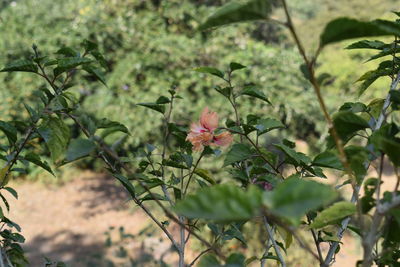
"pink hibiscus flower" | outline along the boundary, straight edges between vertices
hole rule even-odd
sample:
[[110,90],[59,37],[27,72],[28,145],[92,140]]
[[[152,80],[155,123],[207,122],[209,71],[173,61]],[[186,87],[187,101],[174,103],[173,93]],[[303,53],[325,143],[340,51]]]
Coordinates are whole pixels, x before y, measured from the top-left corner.
[[214,145],[215,146],[228,146],[233,140],[231,133],[227,132],[223,132],[219,134],[214,133],[218,126],[218,116],[216,112],[210,112],[206,106],[201,114],[199,123],[192,123],[191,127],[186,140],[192,143],[194,151],[203,151],[204,146]]

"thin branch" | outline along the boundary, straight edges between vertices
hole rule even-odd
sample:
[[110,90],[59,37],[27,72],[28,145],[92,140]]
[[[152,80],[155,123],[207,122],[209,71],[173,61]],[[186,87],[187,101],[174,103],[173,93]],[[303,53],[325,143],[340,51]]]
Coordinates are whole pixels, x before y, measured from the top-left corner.
[[336,147],[339,152],[340,159],[346,171],[351,178],[352,176],[352,181],[353,189],[356,185],[356,180],[352,173],[347,157],[345,153],[343,144],[341,139],[340,139],[332,120],[330,116],[323,98],[320,87],[315,76],[314,69],[314,64],[315,60],[310,61],[307,56],[304,48],[298,36],[293,23],[285,0],[281,0],[283,6],[287,21],[287,26],[290,31],[300,53],[303,58],[309,73],[309,77],[310,81],[313,86],[316,95],[321,109],[328,125],[329,130],[334,140]]
[[266,216],[263,216],[264,224],[265,227],[268,233],[270,239],[274,248],[276,254],[280,262],[282,267],[286,267],[286,264],[284,259],[281,253],[280,249],[277,244],[274,238],[274,234],[271,228],[271,227],[268,222]]
[[[317,249],[319,260],[320,263],[323,263],[323,258],[320,246],[320,241],[319,243],[318,238],[314,230],[315,229],[310,228],[310,231],[312,234],[313,239]],[[309,216],[307,215],[308,224],[311,224],[311,221]]]
[[199,258],[208,252],[212,250],[209,248],[205,250],[200,253],[196,257],[188,266],[189,267],[193,266]]
[[[179,230],[180,237],[180,241],[179,258],[179,267],[184,267],[185,265],[184,257],[185,255],[185,243],[186,245],[185,238],[185,228],[181,226],[180,227],[180,232]],[[179,216],[179,220],[184,226],[185,217],[181,216]]]
[[192,180],[193,175],[196,170],[198,165],[199,165],[200,161],[203,157],[203,153],[201,153],[200,157],[199,157],[194,165],[193,169],[189,176],[188,180],[186,184],[185,189],[183,192],[184,197],[185,196],[188,188],[189,188],[190,181]]
[[5,267],[3,259],[3,250],[4,249],[0,248],[0,267]]
[[[173,108],[174,99],[174,95],[171,95],[171,99],[167,116],[165,116],[164,125],[165,123],[165,136],[163,142],[163,148],[161,158],[162,162],[161,167],[161,173],[163,181],[165,180],[165,172],[164,165],[162,165],[165,158],[168,141],[170,134],[169,127],[168,125],[170,121]],[[174,204],[171,197],[165,184],[161,184],[161,188],[166,198],[172,207]]]
[[188,180],[186,184],[185,189],[183,193],[183,195],[186,195],[188,188],[189,185],[191,181],[191,179],[195,172],[199,163],[201,160],[203,156],[203,152],[199,157],[195,164],[193,169],[189,176]]

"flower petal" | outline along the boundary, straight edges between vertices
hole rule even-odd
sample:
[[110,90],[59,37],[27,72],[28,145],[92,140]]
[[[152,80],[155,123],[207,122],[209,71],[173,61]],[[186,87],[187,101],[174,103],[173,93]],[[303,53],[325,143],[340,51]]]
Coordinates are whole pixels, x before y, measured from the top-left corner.
[[218,116],[216,112],[210,112],[208,108],[209,107],[205,107],[200,117],[200,125],[212,132],[218,127]]
[[196,133],[200,133],[208,131],[208,130],[199,124],[195,123],[192,123],[190,129],[191,132]]
[[194,132],[189,132],[189,133],[186,138],[186,140],[192,143],[194,152],[195,151],[202,151],[204,146],[210,145],[213,139],[213,135],[209,132],[205,132],[198,133]]
[[214,144],[218,145],[219,146],[227,146],[232,143],[233,139],[233,137],[231,133],[229,132],[224,132],[222,133],[214,136]]

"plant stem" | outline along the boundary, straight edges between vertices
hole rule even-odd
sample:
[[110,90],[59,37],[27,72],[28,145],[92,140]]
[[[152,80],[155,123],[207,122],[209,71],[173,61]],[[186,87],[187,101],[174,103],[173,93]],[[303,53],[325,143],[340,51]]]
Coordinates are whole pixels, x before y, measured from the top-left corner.
[[277,244],[274,238],[274,234],[271,228],[271,227],[268,222],[266,216],[263,216],[264,224],[265,227],[267,231],[273,247],[274,247],[275,252],[280,262],[282,267],[286,267],[286,264],[282,255],[280,249]]
[[210,248],[207,249],[199,253],[196,257],[188,266],[189,267],[193,266],[200,257],[211,250]]
[[[185,256],[185,228],[181,226],[180,227],[180,241],[179,258],[179,267],[184,267],[185,265],[185,260],[184,262]],[[185,218],[186,217],[180,216],[178,217],[181,223],[184,224]]]
[[[318,242],[318,238],[314,230],[315,229],[310,229],[310,231],[312,234],[313,239],[317,249],[320,265],[321,264],[323,263],[323,258],[321,250],[319,240]],[[311,221],[309,215],[307,215],[308,224],[311,224]]]
[[186,195],[188,188],[189,185],[191,181],[191,179],[196,170],[197,167],[203,156],[203,152],[199,157],[195,164],[193,169],[189,176],[188,180],[186,184],[185,189],[183,193],[184,197]]
[[[168,143],[169,136],[170,134],[169,130],[168,125],[170,121],[173,108],[174,97],[172,94],[167,116],[165,116],[164,125],[165,123],[165,134],[163,142],[163,148],[161,157],[162,163],[163,165],[163,162],[165,159],[166,151]],[[160,185],[162,190],[164,194],[164,195],[172,207],[174,204],[171,197],[165,184]],[[161,165],[162,178],[164,182],[165,180],[165,171],[164,167],[165,166]]]
[[[287,21],[286,25],[291,33],[293,38],[300,53],[306,65],[307,69],[309,73],[309,80],[313,87],[319,103],[321,109],[328,125],[329,130],[334,140],[337,149],[339,153],[340,159],[346,171],[351,178],[352,176],[352,184],[354,188],[356,185],[356,181],[353,175],[345,153],[343,144],[341,139],[340,139],[332,120],[330,116],[323,98],[320,87],[315,76],[314,65],[316,57],[311,61],[307,57],[305,50],[298,36],[293,23],[287,7],[286,0],[281,0],[283,6]],[[322,50],[319,47],[318,51]]]

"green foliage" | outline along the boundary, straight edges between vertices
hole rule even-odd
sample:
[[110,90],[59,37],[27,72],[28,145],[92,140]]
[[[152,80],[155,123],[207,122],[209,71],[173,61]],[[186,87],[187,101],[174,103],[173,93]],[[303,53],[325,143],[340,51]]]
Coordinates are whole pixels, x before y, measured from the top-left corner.
[[87,156],[96,149],[96,145],[92,140],[86,139],[75,139],[70,142],[70,143],[66,152],[66,160],[70,162],[83,157]]
[[395,22],[383,20],[377,20],[370,22],[366,22],[348,18],[339,18],[334,20],[333,20],[327,24],[322,34],[321,33],[320,45],[323,46],[332,43],[349,39],[359,38],[363,37],[380,36],[385,36],[400,35],[400,26]]
[[336,169],[341,170],[343,170],[343,166],[339,159],[335,153],[330,151],[324,151],[316,156],[312,162],[314,166],[318,166],[323,167]]
[[330,186],[315,182],[316,181],[309,181],[296,178],[289,178],[277,186],[272,192],[268,192],[264,194],[264,204],[269,208],[270,212],[287,219],[293,224],[298,225],[302,216],[303,216],[308,212],[322,206],[330,203],[338,195]]
[[[370,127],[370,126],[367,121],[365,121],[362,117],[357,115],[352,112],[346,111],[340,111],[333,116],[333,122],[339,136],[345,143],[349,141],[355,134],[358,131],[366,129]],[[331,140],[330,144],[333,145]]]
[[0,72],[13,72],[17,71],[22,72],[35,72],[35,74],[38,70],[38,66],[31,60],[17,60],[6,65]]
[[314,220],[310,227],[315,229],[320,228],[321,228],[328,225],[337,223],[341,219],[354,214],[356,212],[356,208],[354,204],[344,201],[340,201],[342,202],[337,202],[335,203],[331,206],[322,211]]
[[254,154],[249,146],[242,144],[234,144],[231,149],[227,154],[224,162],[224,166],[227,166],[234,163],[245,160],[249,158]]
[[236,1],[232,1],[228,3],[220,8],[207,18],[207,19],[204,23],[200,25],[199,30],[205,30],[211,28],[228,24],[246,21],[259,20],[263,20],[267,18],[269,14],[272,10],[270,1],[256,0],[250,0],[244,3]]
[[50,152],[53,162],[56,162],[62,158],[69,142],[70,136],[70,132],[69,128],[60,118],[54,117],[48,117],[40,126],[38,132],[45,141]]
[[245,191],[233,185],[216,185],[212,187],[201,189],[193,195],[189,195],[186,199],[180,202],[176,206],[176,212],[189,218],[201,218],[219,222],[226,222],[248,220],[259,214],[259,210],[261,207],[261,193],[259,189],[252,187]]

